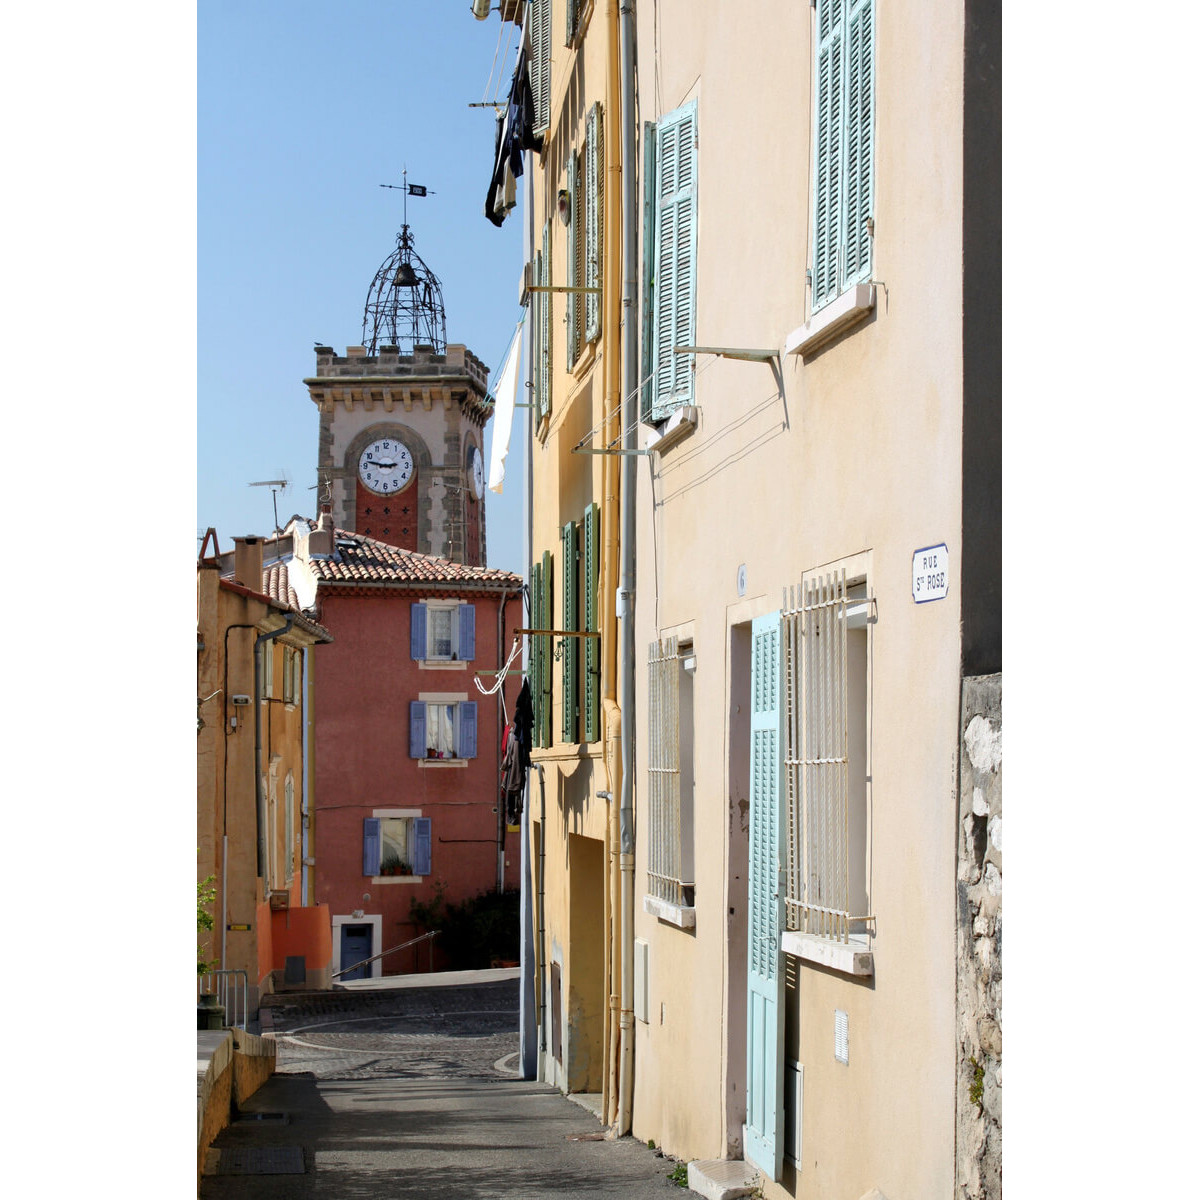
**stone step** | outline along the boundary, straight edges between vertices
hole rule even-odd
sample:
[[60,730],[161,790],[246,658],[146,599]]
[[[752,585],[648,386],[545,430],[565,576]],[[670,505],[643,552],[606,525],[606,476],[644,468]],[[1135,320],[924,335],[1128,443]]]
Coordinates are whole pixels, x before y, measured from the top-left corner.
[[711,1200],[728,1200],[751,1195],[759,1185],[759,1173],[754,1167],[740,1159],[712,1160],[694,1160],[688,1164],[688,1188]]

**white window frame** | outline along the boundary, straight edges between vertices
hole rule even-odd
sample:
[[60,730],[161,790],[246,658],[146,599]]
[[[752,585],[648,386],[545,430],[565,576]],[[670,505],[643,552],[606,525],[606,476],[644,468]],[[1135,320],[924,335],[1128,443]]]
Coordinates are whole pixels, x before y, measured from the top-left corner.
[[[423,755],[415,760],[419,768],[434,767],[466,767],[473,759],[459,757],[461,746],[460,705],[471,698],[464,692],[421,692],[414,698],[426,706],[425,717],[427,735],[429,727],[429,709],[431,705],[450,708],[453,731],[454,755],[446,758],[430,758]],[[478,724],[475,735],[478,741]],[[428,749],[428,735],[425,742]],[[478,759],[478,744],[476,756]]]
[[642,906],[646,912],[680,928],[693,928],[696,922],[694,852],[694,712],[692,683],[696,659],[691,642],[672,635],[650,644],[648,655],[648,846],[647,889]]
[[784,951],[849,974],[872,974],[871,933],[875,915],[870,911],[872,842],[871,787],[872,630],[876,611],[864,555],[804,574],[799,588],[790,589],[781,620],[784,659],[783,720],[785,739],[785,929],[780,939]]
[[[371,817],[381,820],[380,831],[381,844],[380,853],[381,870],[383,853],[382,845],[383,835],[383,821],[401,819],[407,821],[406,846],[411,859],[413,848],[414,822],[425,815],[421,808],[377,808],[372,810]],[[370,877],[371,885],[397,885],[418,884],[425,880],[427,876],[414,874],[400,875],[381,875]]]
[[[459,631],[457,613],[460,601],[444,601],[432,600],[425,602],[426,614],[426,653],[425,662],[444,663],[458,660],[459,644]],[[446,612],[450,614],[450,652],[444,655],[435,653],[434,613]]]

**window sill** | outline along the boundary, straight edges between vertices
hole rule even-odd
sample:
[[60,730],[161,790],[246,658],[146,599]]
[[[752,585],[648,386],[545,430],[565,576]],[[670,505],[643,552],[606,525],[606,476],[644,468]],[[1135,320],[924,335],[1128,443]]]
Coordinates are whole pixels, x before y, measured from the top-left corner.
[[693,405],[682,405],[675,409],[658,429],[649,433],[647,437],[647,449],[659,454],[663,454],[674,445],[691,435],[698,428],[699,414],[698,408]]
[[371,877],[370,881],[372,885],[406,884],[419,884],[423,882],[426,877],[417,875],[397,875],[393,876],[379,876]]
[[428,768],[465,768],[468,764],[469,759],[421,759],[417,761],[418,767],[423,769]]
[[679,928],[694,928],[696,924],[696,910],[694,906],[678,906],[649,895],[643,895],[643,908],[645,912]]
[[803,357],[809,356],[853,326],[865,319],[875,307],[875,287],[869,283],[860,283],[852,286],[813,315],[807,322],[790,333],[785,341],[784,356],[798,353]]
[[418,665],[420,670],[464,671],[468,669],[469,663],[465,660],[449,660],[445,661],[435,660],[418,660]]
[[786,931],[781,936],[781,950],[796,957],[853,976],[873,976],[873,955],[864,936],[852,936],[849,942],[843,943],[795,931]]

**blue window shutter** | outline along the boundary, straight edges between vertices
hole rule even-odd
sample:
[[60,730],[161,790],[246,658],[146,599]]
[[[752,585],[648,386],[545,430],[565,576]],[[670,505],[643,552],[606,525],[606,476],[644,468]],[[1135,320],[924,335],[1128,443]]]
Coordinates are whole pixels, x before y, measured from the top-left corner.
[[373,877],[379,875],[381,859],[381,820],[377,818],[364,818],[363,825],[363,876]]
[[459,740],[457,757],[464,758],[473,758],[477,756],[477,702],[471,701],[465,701],[458,704]]
[[424,602],[416,602],[411,605],[411,657],[415,660],[424,660],[427,655],[426,608]]
[[[567,228],[567,286],[581,286],[583,282],[580,266],[584,256],[580,224],[578,219],[580,186],[577,154],[570,153],[567,157],[567,186],[569,209],[571,220]],[[566,363],[568,371],[574,368],[580,349],[579,294],[569,292],[566,297]]]
[[473,660],[475,656],[475,606],[471,604],[461,604],[458,609],[459,628],[458,633],[458,659],[467,661]]
[[431,872],[431,818],[413,818],[413,874],[417,876],[428,876]]
[[843,288],[870,277],[872,238],[868,235],[866,223],[873,209],[873,159],[874,43],[873,0],[850,0],[848,7],[848,37],[846,75],[846,135],[844,141],[846,149],[846,191],[844,244],[845,248]]
[[416,759],[423,758],[427,749],[426,732],[426,707],[424,702],[412,701],[410,705],[410,744],[409,757]]
[[654,122],[645,122],[643,129],[643,219],[642,240],[643,252],[642,275],[642,356],[640,382],[640,412],[642,421],[650,420],[654,397],[652,376],[653,368],[654,257],[655,237],[655,153],[657,132]]
[[844,110],[844,0],[817,0],[817,13],[814,124],[814,153],[812,310],[816,311],[841,291],[841,250],[844,228],[843,140]]
[[545,132],[549,124],[551,53],[551,0],[531,0],[527,8],[531,40],[530,79],[535,111],[534,122],[536,134]]
[[696,239],[697,227],[696,174],[697,103],[693,101],[663,118],[658,125],[656,155],[653,352],[654,402],[651,417],[659,421],[677,407],[693,400],[693,356],[674,354],[674,346],[695,344]]
[[783,1021],[781,953],[780,944],[782,893],[782,812],[780,801],[783,755],[782,751],[780,613],[774,612],[752,621],[749,872],[746,1121],[743,1142],[745,1155],[775,1180],[781,1177],[783,1142]]

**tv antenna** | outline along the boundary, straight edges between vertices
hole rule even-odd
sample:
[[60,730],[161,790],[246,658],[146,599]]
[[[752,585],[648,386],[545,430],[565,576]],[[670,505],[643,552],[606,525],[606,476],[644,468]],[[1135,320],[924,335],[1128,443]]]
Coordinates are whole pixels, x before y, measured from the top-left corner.
[[279,472],[281,478],[269,480],[249,482],[247,486],[256,487],[267,487],[271,488],[274,518],[274,531],[277,537],[281,532],[278,519],[277,496],[288,489],[290,481],[285,470]]

